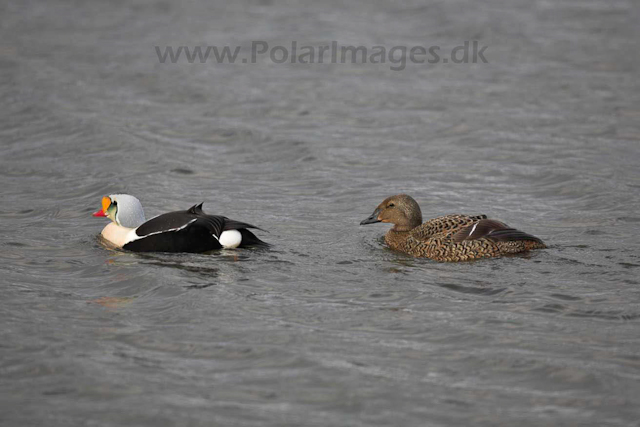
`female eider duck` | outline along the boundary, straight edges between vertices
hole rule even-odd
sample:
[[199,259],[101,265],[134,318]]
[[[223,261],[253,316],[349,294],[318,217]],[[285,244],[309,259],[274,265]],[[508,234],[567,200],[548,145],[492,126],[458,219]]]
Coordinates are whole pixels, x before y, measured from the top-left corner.
[[229,219],[223,216],[205,214],[202,209],[202,204],[196,205],[185,211],[177,211],[163,214],[146,221],[141,203],[134,195],[116,194],[102,198],[102,209],[92,214],[97,217],[106,217],[112,220],[101,232],[102,237],[115,246],[137,252],[189,252],[194,253],[210,251],[216,249],[255,246],[267,246],[267,244],[256,237],[248,228],[260,229],[252,225]]
[[393,249],[418,257],[425,257],[439,261],[454,262],[507,255],[547,247],[539,238],[512,228],[498,220],[488,219],[486,215],[471,215],[455,214],[434,218],[422,224],[422,215],[418,203],[409,195],[401,194],[389,197],[382,202],[369,217],[359,224],[363,225],[381,222],[391,223],[395,226],[385,234],[385,242]]

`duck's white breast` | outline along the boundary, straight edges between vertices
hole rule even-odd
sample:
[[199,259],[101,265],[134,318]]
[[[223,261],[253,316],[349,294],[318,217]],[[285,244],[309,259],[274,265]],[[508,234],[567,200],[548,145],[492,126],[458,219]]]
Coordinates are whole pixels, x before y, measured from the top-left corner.
[[113,244],[119,247],[123,247],[127,243],[138,238],[135,232],[135,229],[120,226],[113,222],[111,222],[102,230],[101,234],[104,238]]

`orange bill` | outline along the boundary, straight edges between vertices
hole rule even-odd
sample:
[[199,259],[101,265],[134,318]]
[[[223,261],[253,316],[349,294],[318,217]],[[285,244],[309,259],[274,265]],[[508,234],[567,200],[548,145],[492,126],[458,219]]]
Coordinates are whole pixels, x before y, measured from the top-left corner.
[[102,210],[97,211],[92,214],[92,216],[97,217],[107,217],[106,213],[111,204],[111,200],[110,198],[106,196],[102,198]]

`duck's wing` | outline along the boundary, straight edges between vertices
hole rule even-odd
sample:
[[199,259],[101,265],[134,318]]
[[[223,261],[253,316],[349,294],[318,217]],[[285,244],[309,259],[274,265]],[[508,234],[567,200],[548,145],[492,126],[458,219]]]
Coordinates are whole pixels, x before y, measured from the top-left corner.
[[252,232],[248,229],[257,229],[262,231],[266,231],[254,225],[234,220],[224,217],[225,223],[224,221],[223,231],[232,230],[236,230],[240,232],[242,237],[240,247],[244,247],[263,246],[267,247],[271,245],[261,240]]
[[224,226],[224,217],[201,214],[194,211],[195,206],[187,211],[176,211],[160,215],[147,221],[135,230],[137,238],[123,246],[126,249],[139,252],[204,252],[221,248],[219,238]]
[[452,214],[431,219],[425,222],[411,231],[411,235],[415,238],[420,239],[426,239],[433,236],[441,234],[448,234],[463,229],[468,226],[476,223],[487,218],[487,215],[476,215]]
[[240,247],[264,246],[269,246],[269,244],[261,240],[252,232],[248,229],[257,229],[263,231],[261,228],[251,224],[235,220],[222,216],[207,215],[202,211],[202,203],[191,208],[187,211],[194,214],[201,218],[205,218],[209,222],[209,226],[212,230],[217,238],[219,239],[222,232],[232,230],[236,230],[241,233],[242,238],[241,240]]
[[513,228],[499,221],[485,218],[463,228],[452,235],[452,242],[458,243],[486,238],[496,242],[525,241],[532,241],[543,244],[542,240],[534,236]]
[[[215,227],[216,235],[218,239],[223,231],[236,230],[241,233],[242,238],[241,240],[240,247],[262,246],[269,246],[269,244],[261,240],[253,233],[248,229],[257,229],[262,231],[266,231],[251,224],[227,218],[227,217],[207,215],[202,210],[202,204],[192,206],[189,211],[195,214],[208,219],[211,221],[211,228]],[[221,219],[222,221],[221,225],[218,224]]]
[[221,216],[209,215],[204,214],[201,208],[202,204],[196,205],[185,211],[178,211],[166,213],[153,218],[146,222],[136,229],[136,234],[140,237],[144,237],[155,234],[181,231],[187,228],[204,228],[211,234],[219,237],[224,229],[225,217]]
[[203,202],[193,206],[185,212],[196,217],[207,219],[211,226],[217,237],[224,231],[233,230],[250,229],[250,228],[265,231],[258,227],[247,223],[227,218],[227,217],[215,215],[207,215],[202,209]]
[[234,220],[224,217],[224,222],[223,231],[231,230],[252,229],[257,229],[262,231],[266,231],[259,227],[246,223]]

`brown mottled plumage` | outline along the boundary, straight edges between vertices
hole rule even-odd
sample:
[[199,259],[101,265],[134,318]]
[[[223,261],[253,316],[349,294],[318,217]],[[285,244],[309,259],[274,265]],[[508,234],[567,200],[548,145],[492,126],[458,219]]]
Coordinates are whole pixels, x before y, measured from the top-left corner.
[[422,216],[420,208],[416,201],[408,195],[400,194],[386,199],[378,206],[371,216],[361,222],[361,225],[379,222],[393,223],[394,227],[385,235],[385,242],[392,248],[419,257],[426,257],[439,261],[456,262],[512,254],[547,247],[539,238],[514,229],[499,221],[490,219],[485,215],[469,215],[455,214],[434,218],[422,224]]

